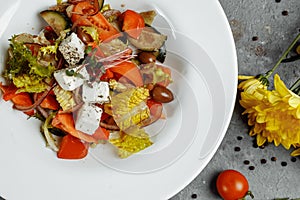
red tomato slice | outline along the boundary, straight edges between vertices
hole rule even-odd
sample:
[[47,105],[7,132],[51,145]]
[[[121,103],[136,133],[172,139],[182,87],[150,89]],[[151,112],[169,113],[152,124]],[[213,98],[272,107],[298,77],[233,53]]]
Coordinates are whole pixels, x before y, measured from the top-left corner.
[[[57,110],[61,107],[60,106],[54,95],[48,94],[45,98],[41,103],[40,105],[43,109],[44,108],[52,110]],[[41,92],[39,95],[38,93],[38,99],[42,94]]]
[[137,86],[143,86],[143,81],[142,76],[138,67],[132,62],[125,61],[120,63],[119,64],[114,66],[108,69],[112,72],[115,73],[116,73],[122,76],[123,76],[128,79]]
[[18,89],[14,84],[7,85],[3,85],[1,81],[0,83],[0,89],[3,93],[3,100],[7,101],[11,100],[15,95],[16,97],[16,93]]
[[74,24],[84,26],[93,26],[97,28],[99,36],[101,41],[108,41],[115,38],[120,36],[119,32],[113,25],[109,23],[105,17],[99,12],[95,14],[92,14],[95,12],[95,8],[93,5],[86,1],[82,1],[75,5],[73,9],[73,13],[71,17],[71,20]]
[[57,156],[58,158],[67,159],[79,159],[83,158],[87,155],[89,146],[85,143],[83,142],[79,139],[69,134],[68,134],[63,137],[58,153],[57,151]]
[[126,10],[125,12],[121,14],[119,19],[122,23],[122,30],[126,32],[129,36],[134,38],[137,39],[140,35],[142,31],[145,26],[145,23],[143,17],[138,13],[132,10]]
[[[0,89],[3,93],[3,100],[7,101],[11,100],[15,105],[24,106],[29,106],[33,104],[33,101],[29,93],[24,92],[18,93],[17,92],[18,88],[13,84],[7,85],[3,85],[0,81]],[[30,110],[32,111],[24,112],[24,113],[31,116],[32,115],[34,114],[34,110]]]

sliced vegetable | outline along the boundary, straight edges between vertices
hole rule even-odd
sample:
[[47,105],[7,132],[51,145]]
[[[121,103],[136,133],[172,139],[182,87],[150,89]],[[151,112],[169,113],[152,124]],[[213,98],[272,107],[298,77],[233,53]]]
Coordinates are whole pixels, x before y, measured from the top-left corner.
[[138,39],[141,34],[143,29],[145,26],[144,18],[138,13],[132,10],[126,10],[126,11],[122,13],[119,17],[120,22],[121,20],[122,26],[122,31],[124,31],[131,37],[135,39]]
[[[47,95],[41,103],[40,105],[43,109],[44,108],[52,110],[57,110],[61,107],[60,106],[54,95],[48,94],[50,95]],[[43,94],[41,93],[37,95],[38,97],[36,98],[38,98]]]
[[77,138],[69,134],[67,134],[67,135],[63,137],[60,147],[57,153],[57,157],[63,159],[81,159],[87,156],[89,145]]
[[98,29],[99,39],[102,41],[108,41],[115,38],[120,36],[120,34],[118,30],[111,24],[108,21],[101,13],[102,12],[98,12],[95,14],[92,13],[95,12],[95,7],[87,1],[83,1],[76,4],[73,9],[73,13],[71,19],[74,24],[82,26],[93,26]]
[[42,130],[43,132],[47,143],[52,150],[56,152],[59,150],[58,143],[57,139],[56,141],[55,139],[52,135],[48,128],[49,128],[54,113],[53,113],[49,115],[46,119],[42,126]]
[[150,11],[145,11],[140,13],[140,14],[143,18],[145,22],[146,25],[151,26],[153,21],[157,14],[156,13],[154,10],[148,10]]
[[58,36],[60,35],[61,31],[62,31],[70,27],[70,23],[67,17],[62,13],[57,11],[51,10],[45,10],[41,12],[40,13],[41,17],[49,24]]
[[167,36],[153,31],[153,29],[149,27],[144,27],[146,28],[142,29],[141,33],[138,39],[129,37],[128,39],[132,45],[133,45],[137,48],[146,51],[156,51],[160,49],[164,44],[167,38]]
[[3,100],[7,101],[11,100],[15,95],[16,97],[16,93],[18,89],[14,84],[5,85],[4,86],[2,82],[0,82],[0,89],[3,93],[3,97],[2,95]]
[[112,72],[115,73],[116,73],[122,76],[123,76],[131,81],[135,86],[139,87],[143,85],[143,80],[140,71],[136,65],[132,62],[124,61],[108,69]]
[[77,35],[81,40],[82,41],[86,44],[92,43],[93,42],[97,43],[99,42],[98,33],[96,28],[91,26],[81,26],[77,27],[76,31]]
[[[14,106],[25,106],[23,107],[31,106],[33,103],[31,96],[27,93],[23,92],[21,93],[17,93],[11,100],[14,104]],[[34,114],[34,110],[32,110],[24,112],[25,114],[30,115],[30,116]]]
[[[7,101],[11,100],[14,104],[16,106],[25,106],[23,107],[31,106],[33,103],[33,101],[30,95],[29,94],[24,92],[18,93],[18,88],[13,85],[14,84],[7,85],[7,86],[2,84],[2,82],[0,82],[0,89],[3,93],[3,97],[2,98],[6,101]],[[25,112],[25,114],[30,115],[30,116],[34,114],[34,110],[30,110],[32,111]]]

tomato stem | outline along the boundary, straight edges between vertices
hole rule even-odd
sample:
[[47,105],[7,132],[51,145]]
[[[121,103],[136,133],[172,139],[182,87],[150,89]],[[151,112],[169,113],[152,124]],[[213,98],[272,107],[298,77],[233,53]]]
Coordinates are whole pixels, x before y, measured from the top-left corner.
[[249,195],[253,200],[254,198],[254,196],[252,192],[250,191],[248,191],[246,195],[246,196]]
[[237,200],[246,200],[246,197],[249,196],[253,199],[254,199],[254,196],[252,192],[250,191],[248,191],[243,198]]

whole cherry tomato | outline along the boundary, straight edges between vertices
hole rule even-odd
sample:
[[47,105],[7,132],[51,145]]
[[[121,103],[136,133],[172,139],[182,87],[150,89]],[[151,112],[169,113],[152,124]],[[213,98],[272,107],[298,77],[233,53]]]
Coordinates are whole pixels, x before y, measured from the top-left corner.
[[253,195],[249,191],[249,185],[247,180],[245,176],[239,172],[235,170],[229,169],[231,170],[225,170],[219,174],[217,180],[216,184],[219,195],[225,200],[238,200],[243,199],[246,195],[250,195],[253,199]]

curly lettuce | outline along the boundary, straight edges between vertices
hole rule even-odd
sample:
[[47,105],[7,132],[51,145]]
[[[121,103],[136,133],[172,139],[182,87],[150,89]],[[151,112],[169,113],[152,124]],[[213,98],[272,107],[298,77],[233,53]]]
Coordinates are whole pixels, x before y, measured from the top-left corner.
[[45,83],[43,78],[36,75],[21,74],[23,75],[19,75],[12,78],[12,80],[14,84],[18,88],[18,92],[24,92],[35,93],[39,93],[44,91],[47,89],[48,85]]
[[4,77],[10,80],[13,80],[14,84],[21,90],[18,91],[27,92],[41,92],[46,89],[46,85],[45,80],[52,77],[53,72],[55,71],[55,67],[50,62],[46,65],[39,62],[38,57],[33,55],[29,48],[23,43],[16,41],[14,35],[10,41],[9,58],[7,63],[7,67],[4,72]]

